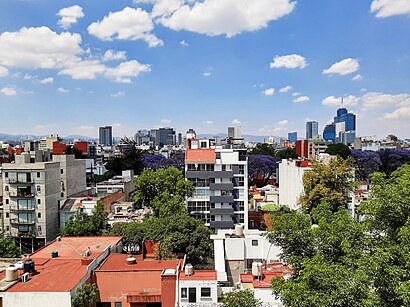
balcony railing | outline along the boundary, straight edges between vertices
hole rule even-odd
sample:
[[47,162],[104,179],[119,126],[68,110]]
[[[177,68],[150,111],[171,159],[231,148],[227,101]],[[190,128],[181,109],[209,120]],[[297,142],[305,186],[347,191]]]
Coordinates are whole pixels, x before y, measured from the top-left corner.
[[10,207],[10,212],[14,213],[13,212],[29,211],[34,211],[35,209],[35,207]]
[[20,179],[14,178],[7,178],[6,181],[6,183],[11,184],[22,184],[22,183],[26,184],[30,184],[34,183],[32,179],[18,180]]
[[17,198],[32,198],[36,196],[32,193],[22,193],[16,192],[18,193],[12,192],[10,192],[9,195],[10,197]]
[[10,222],[11,224],[26,225],[31,225],[35,224],[35,221],[33,220],[24,220],[20,219],[20,220],[17,218],[13,219],[11,219]]

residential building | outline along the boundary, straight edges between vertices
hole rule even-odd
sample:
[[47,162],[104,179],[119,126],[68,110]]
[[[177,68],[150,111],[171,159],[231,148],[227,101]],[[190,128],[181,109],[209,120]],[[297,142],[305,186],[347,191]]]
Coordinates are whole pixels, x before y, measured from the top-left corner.
[[121,237],[116,237],[104,236],[102,237],[59,237],[54,241],[31,255],[29,259],[22,259],[22,262],[15,264],[18,267],[24,266],[24,269],[14,270],[12,281],[6,281],[4,273],[0,273],[0,306],[15,307],[46,306],[72,307],[71,300],[76,294],[80,286],[87,282],[90,282],[95,269],[101,266],[110,254],[120,252],[122,249]]
[[59,141],[59,138],[57,134],[51,135],[47,136],[47,137],[40,140],[40,142],[39,149],[42,150],[50,150],[50,152],[53,148],[53,143]]
[[179,271],[177,288],[178,290],[178,294],[176,306],[187,307],[217,306],[218,298],[218,293],[217,272],[214,270],[194,270],[190,264],[185,264],[185,270]]
[[127,202],[132,200],[132,193],[135,189],[134,177],[134,173],[131,169],[127,171],[123,171],[121,176],[115,176],[111,179],[97,183],[96,188],[96,192],[98,196],[102,197],[108,194],[117,193],[115,192],[122,191],[124,194],[124,200]]
[[187,139],[187,147],[185,155],[185,177],[193,183],[195,190],[192,197],[188,198],[187,203],[188,212],[193,216],[203,219],[206,225],[214,229],[228,229],[239,223],[248,228],[248,180],[247,151],[245,147],[238,144],[217,144],[213,139]]
[[100,127],[99,130],[99,144],[101,145],[108,146],[112,146],[113,144],[112,130],[112,126],[107,126],[103,127]]
[[306,123],[306,139],[308,139],[316,137],[319,135],[318,132],[318,122],[316,121],[309,121],[307,122]]
[[297,155],[301,158],[316,159],[319,155],[320,154],[325,152],[327,148],[328,144],[324,139],[320,138],[312,138],[308,140],[298,140],[296,143],[296,151]]
[[288,141],[294,144],[295,142],[296,144],[297,138],[297,132],[292,132],[288,133]]
[[142,129],[144,130],[139,130],[137,131],[139,132],[135,133],[134,138],[135,144],[138,146],[144,145],[148,145],[152,144],[153,140],[154,139],[150,136],[150,132],[148,130]]
[[41,159],[33,161],[30,153],[26,152],[15,156],[15,163],[5,163],[1,165],[2,170],[4,213],[4,230],[7,236],[15,239],[24,247],[32,251],[55,239],[59,226],[58,219],[59,202],[67,196],[86,190],[85,167],[85,160],[75,160],[73,155],[61,156],[53,156],[53,161],[43,161],[43,155],[35,153]]

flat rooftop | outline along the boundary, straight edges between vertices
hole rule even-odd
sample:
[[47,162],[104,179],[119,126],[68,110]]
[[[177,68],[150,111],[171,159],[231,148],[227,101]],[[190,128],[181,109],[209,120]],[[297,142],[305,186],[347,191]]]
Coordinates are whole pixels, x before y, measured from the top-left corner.
[[215,149],[207,148],[203,148],[199,149],[187,149],[186,152],[185,161],[188,162],[204,162],[215,163],[216,158]]
[[194,270],[194,271],[193,275],[186,276],[184,271],[179,271],[179,280],[217,280],[217,271],[213,270]]
[[110,254],[107,258],[103,265],[102,265],[98,271],[160,271],[168,269],[176,269],[177,265],[183,260],[148,260],[150,259],[140,260],[138,258],[136,264],[130,264],[132,265],[126,263],[126,259],[132,256],[125,254]]

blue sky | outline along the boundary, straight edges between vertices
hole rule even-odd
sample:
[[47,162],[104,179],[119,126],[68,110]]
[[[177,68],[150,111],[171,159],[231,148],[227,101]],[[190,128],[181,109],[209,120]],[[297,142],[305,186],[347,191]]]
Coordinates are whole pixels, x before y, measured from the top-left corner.
[[200,133],[225,132],[227,126],[240,122],[244,134],[286,136],[289,131],[296,131],[303,137],[306,119],[319,120],[320,131],[333,116],[343,96],[347,108],[358,115],[357,135],[375,135],[381,138],[392,132],[401,138],[410,137],[410,0],[343,0],[327,1],[255,0],[131,0],[81,1],[11,0],[0,3],[0,133],[44,134],[57,133],[61,135],[76,134],[96,136],[100,125],[112,125],[116,136],[133,135],[138,129],[172,125],[181,133],[192,127]]

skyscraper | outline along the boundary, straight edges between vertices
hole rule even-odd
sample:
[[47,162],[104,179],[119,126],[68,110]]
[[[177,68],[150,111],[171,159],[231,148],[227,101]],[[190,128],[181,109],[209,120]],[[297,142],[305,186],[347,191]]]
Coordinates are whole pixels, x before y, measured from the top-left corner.
[[306,124],[306,139],[314,138],[314,137],[318,136],[318,122],[316,121],[308,121]]
[[297,139],[297,132],[292,132],[288,133],[288,138],[289,142],[294,143],[296,143]]
[[99,144],[102,145],[111,146],[113,145],[112,130],[112,126],[106,126],[104,127],[100,127],[99,130]]
[[339,108],[337,111],[337,116],[334,117],[334,122],[326,126],[323,132],[323,138],[326,140],[330,140],[334,143],[342,143],[346,145],[349,145],[353,143],[356,136],[356,115],[352,113],[348,113],[348,110],[345,108]]

